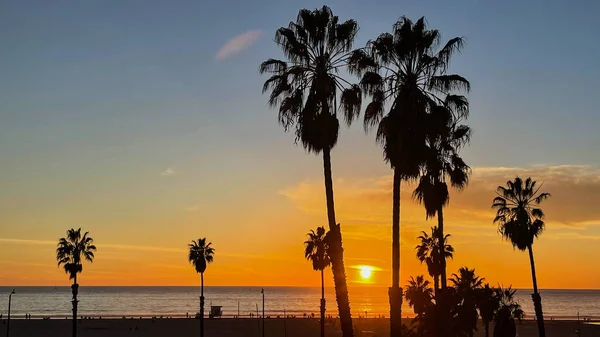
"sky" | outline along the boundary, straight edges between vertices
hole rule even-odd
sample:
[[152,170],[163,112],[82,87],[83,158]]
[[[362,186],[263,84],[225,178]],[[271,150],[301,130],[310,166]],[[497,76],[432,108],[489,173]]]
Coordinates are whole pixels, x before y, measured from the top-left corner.
[[[193,239],[206,236],[217,252],[204,278],[209,285],[319,285],[320,277],[303,258],[303,242],[309,229],[326,225],[322,159],[294,145],[294,135],[284,132],[261,90],[265,77],[258,74],[258,65],[266,59],[283,57],[272,39],[276,29],[295,19],[298,9],[321,7],[322,2],[277,0],[215,1],[88,0],[35,1],[21,0],[0,3],[0,285],[69,285],[68,277],[55,263],[55,245],[70,227],[82,227],[94,237],[98,250],[94,264],[86,264],[78,281],[85,285],[196,285],[199,278],[186,258],[186,245]],[[464,35],[467,45],[452,61],[451,70],[470,79],[472,143],[462,154],[474,171],[468,189],[452,192],[444,223],[456,252],[448,266],[450,275],[463,265],[474,269],[490,283],[525,288],[532,287],[528,254],[514,250],[497,232],[491,207],[495,188],[517,175],[534,177],[553,195],[544,205],[548,230],[533,244],[540,288],[600,288],[600,264],[589,262],[600,253],[600,135],[597,131],[600,120],[595,99],[600,85],[600,47],[598,41],[600,4],[592,1],[442,1],[340,0],[327,3],[342,20],[353,18],[361,25],[355,47],[390,29],[399,16],[426,17],[430,27],[441,30],[444,39]],[[366,134],[360,122],[342,131],[332,157],[337,218],[342,226],[348,282],[352,285],[364,284],[356,265],[369,265],[376,268],[368,284],[388,286],[391,279],[391,173],[372,134]],[[415,258],[416,237],[435,224],[411,198],[412,185],[402,191],[401,281],[428,271]]]

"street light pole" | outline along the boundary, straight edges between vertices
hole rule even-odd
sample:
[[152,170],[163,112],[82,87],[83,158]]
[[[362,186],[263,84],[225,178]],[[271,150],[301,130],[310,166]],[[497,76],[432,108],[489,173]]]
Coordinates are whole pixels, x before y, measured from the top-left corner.
[[261,289],[262,297],[262,337],[265,337],[265,301],[264,288]]
[[7,326],[7,331],[6,336],[9,337],[10,321],[11,302],[12,294],[15,294],[15,290],[13,289],[11,293],[9,295],[8,309]]

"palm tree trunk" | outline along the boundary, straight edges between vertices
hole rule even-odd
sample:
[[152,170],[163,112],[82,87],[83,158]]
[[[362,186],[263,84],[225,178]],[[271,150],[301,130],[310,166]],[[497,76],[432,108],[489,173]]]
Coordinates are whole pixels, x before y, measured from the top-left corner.
[[438,210],[438,214],[439,244],[439,252],[442,266],[441,271],[441,288],[443,292],[447,287],[446,264],[445,252],[444,231],[443,208],[441,205]]
[[71,285],[72,291],[72,309],[73,313],[72,328],[72,336],[75,337],[77,336],[77,313],[78,299],[77,301],[78,289],[79,285],[77,283],[77,275],[75,274],[74,278],[74,282],[72,286]]
[[343,337],[353,337],[353,331],[348,294],[343,256],[342,238],[341,234],[340,225],[336,223],[334,205],[334,200],[330,149],[323,149],[324,175],[327,206],[327,212],[331,238],[330,243],[330,255],[336,295],[336,300],[338,304],[338,309]]
[[199,273],[201,274],[201,287],[200,306],[200,337],[204,337],[204,299],[203,290],[204,286],[203,273]]
[[434,282],[434,295],[437,295],[439,291],[439,275],[435,275],[433,278]]
[[390,336],[395,337],[400,336],[402,327],[401,318],[402,294],[402,290],[399,285],[400,285],[400,199],[401,177],[399,169],[394,169],[393,184],[393,206],[392,229],[392,287],[390,287],[388,292],[390,307]]
[[533,253],[532,249],[532,245],[530,245],[526,248],[528,248],[529,255],[531,267],[533,284],[533,289],[532,300],[533,300],[537,323],[538,327],[538,331],[539,337],[545,337],[545,329],[543,315],[542,305],[541,300],[541,296],[538,291],[537,281]]
[[324,294],[324,269],[321,269],[321,291],[322,295],[321,299],[320,314],[321,320],[320,325],[321,333],[320,337],[325,337],[325,320],[326,302]]
[[441,268],[440,267],[441,288],[436,297],[437,309],[440,315],[439,317],[438,324],[437,336],[445,336],[445,335],[450,327],[450,320],[449,316],[450,310],[448,302],[447,285],[445,250],[443,215],[443,206],[438,207],[438,227],[439,235],[438,239],[439,249]]

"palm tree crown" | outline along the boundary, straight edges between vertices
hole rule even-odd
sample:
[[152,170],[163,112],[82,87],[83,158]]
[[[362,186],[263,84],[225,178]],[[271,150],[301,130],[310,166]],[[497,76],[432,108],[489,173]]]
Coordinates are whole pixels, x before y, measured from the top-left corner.
[[[351,71],[362,75],[360,86],[363,91],[373,97],[365,110],[364,123],[366,129],[378,125],[376,140],[383,145],[385,159],[390,162],[392,167],[400,170],[404,178],[415,179],[419,174],[419,170],[423,161],[424,137],[427,129],[426,114],[436,106],[444,103],[444,98],[455,90],[469,91],[470,85],[466,79],[456,74],[446,74],[451,56],[462,48],[464,42],[462,38],[458,37],[452,39],[439,49],[441,37],[439,30],[428,30],[424,17],[413,23],[408,17],[403,17],[394,25],[392,33],[383,33],[374,40],[369,41],[366,48],[353,53],[350,67]],[[467,98],[451,94],[449,101],[454,102],[465,102]],[[389,101],[390,111],[384,115],[384,107]]]
[[413,307],[414,313],[418,315],[424,313],[427,306],[432,305],[433,295],[433,291],[430,286],[430,282],[424,279],[423,275],[419,275],[416,279],[411,276],[410,280],[406,286],[406,291],[405,296],[410,306]]
[[347,65],[355,37],[358,31],[358,24],[353,19],[340,23],[338,17],[334,15],[329,7],[324,6],[320,9],[311,10],[305,9],[300,10],[295,22],[290,22],[288,26],[279,28],[275,36],[275,41],[281,48],[288,61],[270,59],[262,63],[259,70],[261,74],[266,73],[272,76],[264,83],[263,93],[270,91],[269,105],[279,107],[279,121],[286,130],[295,126],[296,137],[309,152],[319,153],[323,150],[333,148],[338,139],[339,123],[337,116],[337,91],[344,91],[340,102],[345,114],[346,123],[350,123],[357,117],[361,102],[361,92],[357,85],[350,85],[338,72]]
[[497,214],[493,222],[499,224],[499,231],[505,239],[510,240],[511,243],[520,250],[525,250],[529,246],[533,244],[533,240],[543,232],[545,225],[543,220],[544,216],[542,209],[538,207],[542,201],[551,196],[549,193],[539,193],[542,186],[536,187],[536,182],[529,178],[524,181],[519,177],[515,177],[514,181],[507,181],[506,186],[498,186],[497,193],[498,197],[494,198],[492,208],[496,208]]
[[328,246],[326,242],[325,227],[318,227],[316,234],[314,230],[312,230],[307,234],[309,238],[308,240],[304,242],[305,246],[305,252],[304,254],[306,259],[312,262],[313,269],[317,271],[321,271],[330,265],[330,258],[327,251],[328,250]]
[[517,290],[510,286],[506,288],[499,287],[495,288],[496,296],[500,304],[499,310],[505,310],[509,312],[512,317],[520,322],[524,317],[524,312],[521,307],[520,303],[515,299],[515,295]]
[[[433,277],[436,282],[436,289],[438,277],[441,275],[441,270],[443,266],[441,262],[439,245],[440,247],[439,230],[437,226],[431,227],[431,236],[422,230],[422,234],[417,238],[422,242],[415,247],[417,257],[421,263],[425,262],[427,266],[429,275]],[[449,234],[444,236],[443,240],[445,247],[444,251],[445,259],[453,258],[454,249],[451,245],[447,243],[451,235]]]
[[461,267],[458,274],[453,274],[451,280],[456,289],[460,293],[464,293],[469,292],[474,294],[474,291],[482,286],[484,279],[480,277],[475,275],[475,269],[469,269],[466,267]]
[[460,190],[467,186],[470,173],[470,168],[464,161],[458,152],[470,141],[471,131],[470,127],[461,123],[468,113],[468,104],[465,100],[457,106],[456,102],[451,103],[447,101],[443,106],[437,106],[429,116],[431,128],[426,136],[425,160],[421,177],[412,196],[424,205],[427,217],[435,216],[438,211],[449,202],[449,193],[448,184]]
[[75,279],[76,275],[77,274],[82,272],[82,261],[86,260],[93,263],[94,255],[96,249],[92,238],[88,236],[89,232],[85,232],[82,237],[81,232],[81,228],[77,229],[68,229],[66,237],[60,239],[56,250],[58,265],[63,265],[65,273],[69,274],[69,279]]
[[198,273],[204,273],[207,267],[207,264],[213,262],[214,248],[211,247],[211,243],[206,244],[206,238],[201,238],[197,240],[194,240],[188,245],[189,249],[188,262],[192,263]]

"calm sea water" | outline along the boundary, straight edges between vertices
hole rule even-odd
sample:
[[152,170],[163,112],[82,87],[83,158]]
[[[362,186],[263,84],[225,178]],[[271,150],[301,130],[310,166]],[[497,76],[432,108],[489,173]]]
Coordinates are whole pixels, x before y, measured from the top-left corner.
[[[89,287],[81,286],[79,294],[79,314],[94,316],[146,316],[150,315],[181,316],[198,312],[199,302],[199,287]],[[70,287],[65,287],[0,287],[0,313],[6,315],[8,304],[8,294],[13,288],[17,291],[12,297],[11,317],[22,318],[27,312],[35,317],[46,316],[59,316],[71,314]],[[557,318],[576,317],[578,312],[584,317],[600,317],[600,290],[542,290],[542,294],[544,311],[548,319]],[[285,312],[298,316],[314,314],[318,316],[319,308],[320,288],[306,287],[265,287],[265,310],[268,315],[274,316]],[[206,306],[215,305],[222,306],[224,315],[238,315],[238,302],[240,315],[248,315],[262,309],[261,287],[210,287],[205,287]],[[368,316],[389,315],[389,307],[386,287],[351,287],[349,291],[353,317],[364,316],[366,311]],[[517,296],[526,313],[531,318],[533,311],[530,295],[531,290],[517,290]],[[337,308],[333,288],[326,288],[327,313],[336,316]],[[403,315],[412,315],[412,310],[406,305],[403,309]]]

